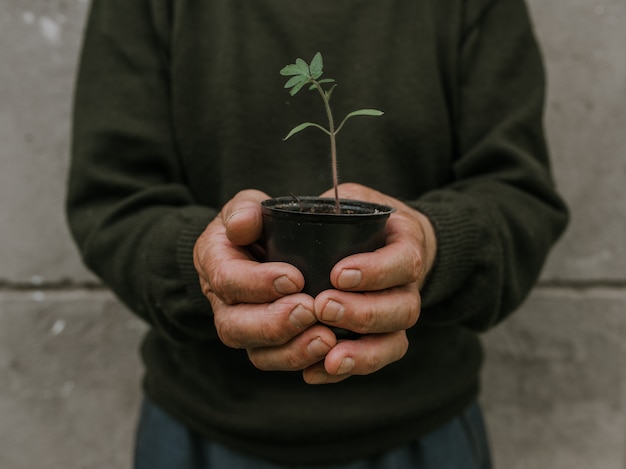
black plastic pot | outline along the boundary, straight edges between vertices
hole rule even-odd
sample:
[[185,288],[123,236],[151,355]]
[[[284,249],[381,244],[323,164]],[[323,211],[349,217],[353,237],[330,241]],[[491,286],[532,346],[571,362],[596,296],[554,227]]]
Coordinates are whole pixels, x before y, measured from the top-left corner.
[[[305,280],[304,293],[315,296],[324,290],[334,288],[330,281],[330,272],[336,263],[347,256],[363,252],[371,252],[385,245],[385,227],[388,217],[396,210],[390,207],[366,202],[344,199],[340,199],[340,214],[334,213],[335,200],[331,198],[307,197],[291,197],[287,196],[270,199],[262,202],[264,233],[266,244],[266,261],[287,262],[295,266],[303,273]],[[333,328],[338,338],[351,338],[356,334],[341,329]]]

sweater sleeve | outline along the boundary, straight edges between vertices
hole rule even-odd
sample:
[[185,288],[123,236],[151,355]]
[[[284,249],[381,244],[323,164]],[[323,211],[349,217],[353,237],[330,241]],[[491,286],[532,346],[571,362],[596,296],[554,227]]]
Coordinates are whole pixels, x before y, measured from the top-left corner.
[[197,237],[216,214],[216,209],[198,205],[185,183],[185,176],[178,159],[171,118],[166,29],[169,2],[142,0],[93,0],[86,29],[75,91],[71,163],[66,204],[68,223],[85,263],[131,309],[167,337],[178,342],[216,337],[209,302],[201,293],[192,259],[192,250]]
[[543,130],[544,76],[542,60],[523,0],[469,1],[466,5],[465,29],[460,42],[454,98],[456,113],[456,151],[452,184],[428,193],[412,204],[426,214],[434,225],[438,242],[437,258],[423,291],[423,320],[441,324],[458,323],[476,330],[484,330],[495,324],[518,307],[536,282],[549,250],[565,228],[568,217],[566,207],[554,188]]

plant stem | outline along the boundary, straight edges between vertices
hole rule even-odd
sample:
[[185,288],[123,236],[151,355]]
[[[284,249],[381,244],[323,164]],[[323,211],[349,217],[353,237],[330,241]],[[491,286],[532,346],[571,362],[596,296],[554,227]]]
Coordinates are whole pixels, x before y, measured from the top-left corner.
[[336,133],[334,125],[334,121],[328,97],[321,85],[314,79],[314,83],[320,94],[323,100],[328,120],[331,151],[331,163],[335,203],[335,213],[340,214],[340,208],[338,190],[338,179],[336,139]]

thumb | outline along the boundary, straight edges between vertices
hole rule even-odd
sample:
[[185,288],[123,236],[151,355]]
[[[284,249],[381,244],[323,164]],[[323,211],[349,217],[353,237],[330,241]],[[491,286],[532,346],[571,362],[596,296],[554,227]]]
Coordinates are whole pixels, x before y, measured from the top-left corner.
[[266,194],[257,190],[245,190],[240,192],[224,206],[221,216],[225,226],[228,239],[234,244],[239,246],[243,246],[251,244],[258,240],[261,236],[263,223],[260,202],[270,197]]

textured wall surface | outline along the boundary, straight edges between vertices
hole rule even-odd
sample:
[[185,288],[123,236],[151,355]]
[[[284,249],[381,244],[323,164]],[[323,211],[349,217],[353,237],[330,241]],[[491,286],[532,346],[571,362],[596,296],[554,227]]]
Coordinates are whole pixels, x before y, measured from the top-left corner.
[[[510,469],[626,469],[626,442],[626,142],[626,0],[566,0],[555,2],[528,0],[542,42],[549,76],[547,122],[557,182],[572,209],[572,225],[546,265],[540,284],[514,318],[484,336],[487,353],[483,399],[498,467]],[[0,469],[31,469],[126,468],[129,464],[141,369],[136,350],[143,328],[82,266],[68,235],[61,209],[67,166],[71,97],[78,47],[88,5],[87,0],[3,0],[0,6],[0,228],[3,242],[0,251]]]

